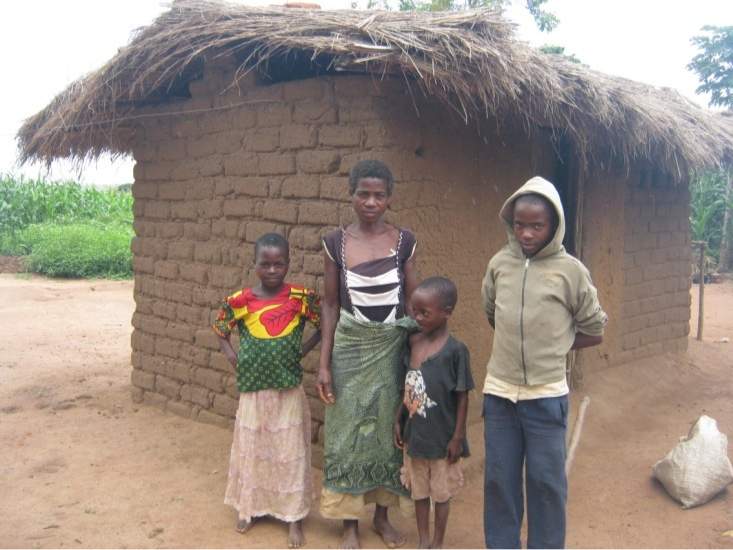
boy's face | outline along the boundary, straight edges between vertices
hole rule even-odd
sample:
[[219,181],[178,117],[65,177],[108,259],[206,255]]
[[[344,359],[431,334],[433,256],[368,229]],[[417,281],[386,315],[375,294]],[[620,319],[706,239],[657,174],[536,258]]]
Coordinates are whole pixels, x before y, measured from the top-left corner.
[[410,300],[413,315],[422,332],[427,334],[431,333],[445,325],[452,312],[451,308],[444,307],[437,292],[428,289],[418,288],[413,293]]
[[263,288],[272,289],[278,289],[283,283],[289,267],[289,259],[286,253],[280,247],[264,246],[259,249],[255,261],[255,271],[262,284]]
[[513,213],[513,232],[520,245],[525,256],[532,257],[546,246],[553,236],[552,217],[547,204],[535,202],[524,201],[520,199],[515,202]]
[[370,177],[358,180],[355,190],[352,196],[352,204],[355,212],[360,221],[373,223],[379,220],[384,214],[389,206],[390,198],[387,184],[383,179]]

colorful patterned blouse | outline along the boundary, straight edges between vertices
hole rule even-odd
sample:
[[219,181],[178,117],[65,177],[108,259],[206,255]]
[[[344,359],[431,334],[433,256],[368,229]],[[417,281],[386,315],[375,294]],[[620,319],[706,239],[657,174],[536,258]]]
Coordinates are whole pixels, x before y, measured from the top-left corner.
[[226,337],[236,328],[240,338],[237,372],[237,384],[240,392],[250,392],[265,389],[285,389],[299,386],[302,379],[302,369],[300,365],[302,336],[306,319],[316,327],[320,327],[320,302],[316,294],[311,290],[285,283],[280,293],[273,297],[265,299],[257,296],[248,287],[226,298],[220,309],[213,329],[219,336]]

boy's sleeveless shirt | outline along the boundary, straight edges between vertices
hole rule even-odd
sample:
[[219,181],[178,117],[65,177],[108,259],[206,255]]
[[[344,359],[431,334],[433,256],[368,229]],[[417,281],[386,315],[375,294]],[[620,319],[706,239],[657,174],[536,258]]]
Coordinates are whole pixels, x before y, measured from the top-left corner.
[[226,337],[236,328],[239,333],[239,345],[237,375],[237,385],[240,392],[249,392],[267,389],[284,389],[296,387],[302,382],[302,369],[300,365],[302,336],[306,319],[318,329],[320,322],[320,305],[317,295],[311,290],[285,283],[282,290],[275,297],[264,299],[255,295],[249,287],[227,297],[219,310],[213,329],[219,336]]

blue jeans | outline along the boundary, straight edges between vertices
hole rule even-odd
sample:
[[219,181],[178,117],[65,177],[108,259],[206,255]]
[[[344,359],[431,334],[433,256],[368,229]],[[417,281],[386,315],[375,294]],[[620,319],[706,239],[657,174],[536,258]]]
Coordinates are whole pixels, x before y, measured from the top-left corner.
[[563,548],[565,540],[567,485],[565,469],[568,396],[520,401],[516,403],[486,393],[483,406],[486,459],[484,489],[484,532],[486,548],[520,548],[520,530],[524,514],[523,473],[526,464],[526,481],[528,528],[527,548]]

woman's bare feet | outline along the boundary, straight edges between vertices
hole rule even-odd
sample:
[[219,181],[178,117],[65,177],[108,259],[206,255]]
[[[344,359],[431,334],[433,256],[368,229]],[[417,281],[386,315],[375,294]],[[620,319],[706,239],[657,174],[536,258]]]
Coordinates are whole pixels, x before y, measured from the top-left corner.
[[247,520],[241,519],[237,521],[236,527],[236,531],[241,534],[245,533],[251,528],[255,518],[251,518],[251,520]]
[[403,535],[393,527],[389,521],[387,514],[387,508],[377,505],[374,516],[373,525],[375,531],[382,539],[387,548],[397,548],[403,546],[406,542],[405,536]]
[[305,541],[302,525],[302,519],[294,522],[289,522],[288,544],[288,548],[294,549],[296,548],[300,548],[304,545]]
[[358,520],[343,520],[343,535],[340,548],[345,549],[361,549],[358,530]]

